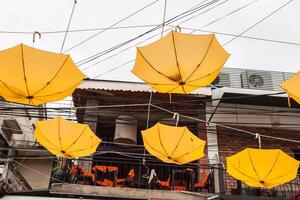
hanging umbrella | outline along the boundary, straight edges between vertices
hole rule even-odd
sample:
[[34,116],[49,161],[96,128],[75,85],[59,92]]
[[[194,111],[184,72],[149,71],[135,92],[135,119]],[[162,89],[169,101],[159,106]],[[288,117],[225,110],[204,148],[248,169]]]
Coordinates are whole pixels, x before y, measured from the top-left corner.
[[56,156],[60,156],[68,158],[75,158],[84,156],[88,156],[95,152],[97,148],[101,141],[91,130],[87,124],[81,124],[77,123],[66,120],[61,117],[57,117],[57,118],[49,120],[42,121],[38,121],[36,124],[35,136],[39,143]]
[[299,161],[296,160],[283,152],[279,149],[258,149],[246,148],[246,149],[234,155],[227,158],[227,172],[232,176],[237,179],[242,181],[248,185],[254,187],[271,188],[283,184],[296,178],[299,165]]
[[[289,97],[293,98],[296,102],[300,104],[300,72],[299,72],[287,80],[279,84],[281,88],[283,88],[287,93]],[[289,100],[289,104],[290,106],[290,102]]]
[[196,89],[209,85],[216,78],[229,56],[229,55],[218,42],[214,34],[204,35],[200,35],[184,34],[179,32],[171,31],[171,32],[154,43],[141,47],[137,48],[136,60],[132,72],[149,85],[159,92],[164,93],[180,93],[187,94]]
[[8,101],[25,104],[36,105],[61,100],[70,95],[79,84],[83,80],[84,76],[80,70],[76,66],[69,55],[60,54],[44,51],[27,46],[23,44],[20,44],[16,46],[2,51],[0,51],[0,95]]
[[149,153],[158,158],[164,162],[169,163],[180,164],[184,164],[198,159],[204,156],[204,150],[205,142],[197,137],[191,132],[189,131],[187,127],[178,127],[165,125],[158,123],[150,128],[146,130],[142,131],[142,135],[145,147]]

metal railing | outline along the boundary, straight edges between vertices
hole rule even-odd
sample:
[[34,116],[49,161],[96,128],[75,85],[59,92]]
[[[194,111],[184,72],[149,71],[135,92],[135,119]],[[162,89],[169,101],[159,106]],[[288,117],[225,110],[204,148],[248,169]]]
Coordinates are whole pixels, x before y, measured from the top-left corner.
[[[268,197],[277,197],[287,199],[289,199],[300,191],[300,179],[299,177],[283,185],[275,187],[271,189],[263,189],[250,187],[230,176],[223,167],[224,166],[219,164],[213,165],[201,165],[198,163],[192,163],[180,166],[162,163],[157,161],[155,162],[147,162],[147,167],[144,166],[141,161],[137,162],[132,160],[119,160],[112,158],[102,158],[100,162],[93,162],[93,168],[90,170],[81,169],[77,171],[72,169],[72,166],[59,169],[58,173],[54,172],[52,176],[56,180],[53,182],[64,182],[76,184],[92,185],[96,187],[119,187],[134,188],[149,189],[172,190],[188,191],[206,193],[214,193],[232,195],[242,195]],[[155,171],[155,176],[152,172]]]
[[269,189],[256,188],[248,186],[240,181],[237,180],[232,177],[223,170],[224,175],[225,189],[224,193],[235,195],[246,195],[250,196],[271,197],[277,197],[285,199],[289,199],[294,195],[300,192],[300,180],[299,176],[293,180],[285,184]]
[[161,163],[162,162],[147,162],[146,168],[142,163],[141,160],[137,162],[135,161],[122,160],[115,159],[106,160],[103,157],[101,162],[93,162],[93,167],[89,170],[74,165],[67,167],[60,168],[53,172],[52,177],[52,183],[65,182],[75,184],[93,185],[96,187],[119,187],[134,188],[149,189],[172,190],[212,193],[214,192],[214,173],[213,166],[207,165],[199,165],[198,163],[194,163],[180,166]]

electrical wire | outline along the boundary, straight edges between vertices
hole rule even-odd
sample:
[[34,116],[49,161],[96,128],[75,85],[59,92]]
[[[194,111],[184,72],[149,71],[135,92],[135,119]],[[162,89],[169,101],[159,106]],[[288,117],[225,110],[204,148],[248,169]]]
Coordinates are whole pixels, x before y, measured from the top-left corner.
[[74,2],[71,13],[68,23],[65,33],[63,41],[61,46],[60,53],[62,53],[64,46],[67,36],[68,32],[71,22],[74,12],[76,4],[77,4],[77,0],[74,0]]
[[223,46],[223,47],[230,43],[253,28],[261,23],[276,13],[288,5],[292,2],[294,1],[292,0],[289,1],[283,5],[278,8],[277,9],[266,16],[251,26],[244,31],[239,34],[225,43],[221,45]]
[[[158,25],[158,26],[151,29],[141,34],[130,39],[115,46],[100,52],[88,57],[81,60],[76,63],[79,67],[80,66],[87,63],[92,61],[115,50],[120,48],[121,47],[146,35],[160,28],[163,25]],[[195,8],[191,9],[188,10],[166,21],[165,24],[167,24],[172,23],[172,22],[190,15],[191,14],[210,6],[211,5],[221,0],[213,0],[205,4],[201,4]]]
[[[160,0],[156,0],[152,2],[134,12],[127,16],[119,20],[108,27],[109,28],[111,28],[115,26],[116,25],[117,25],[133,16],[142,11],[146,9],[159,1]],[[106,31],[110,29],[105,29],[103,30],[102,30],[83,40],[69,48],[65,51],[63,52],[67,52],[75,48],[92,39]]]
[[[254,0],[228,13],[202,26],[200,29],[204,28],[225,18],[247,7],[257,2],[259,0]],[[99,77],[109,73],[118,69],[126,65],[135,61],[135,59],[132,59],[122,64],[112,68],[112,69],[105,72],[101,74],[94,77],[92,78],[99,78]],[[178,26],[196,17],[198,17],[203,14],[223,4],[227,2],[228,1],[224,1],[219,4],[207,10],[189,18],[179,23]],[[102,60],[97,62],[92,65],[87,67],[82,70],[85,70],[91,68],[91,67],[104,61],[108,59],[104,59]],[[109,58],[111,58],[129,49],[131,49],[132,46],[131,46],[122,51],[121,51],[118,53],[108,57]],[[156,36],[158,34],[146,39],[146,41],[151,38]],[[190,34],[196,31],[194,29]],[[143,41],[139,43],[145,42],[145,40]],[[169,26],[171,25],[167,25],[165,26]],[[170,30],[169,28],[167,31]],[[134,44],[136,45],[140,44],[138,43],[139,44]],[[173,27],[172,25],[171,27]],[[162,32],[161,34],[163,34]]]
[[[81,70],[86,70],[109,59],[121,54],[122,53],[130,49],[147,41],[151,39],[157,37],[155,36],[161,35],[161,37],[163,33],[168,31],[172,29],[175,26],[168,25],[164,23],[164,26],[168,26],[171,27],[165,30],[162,30],[162,33],[158,33],[151,36],[142,41],[137,43],[122,50],[117,53],[114,54],[93,64]],[[192,19],[208,12],[218,7],[227,2],[229,1],[227,0],[226,0],[204,11],[181,22],[176,25],[178,26],[182,24]],[[109,73],[118,69],[126,65],[135,61],[135,59],[132,59],[122,64],[112,68],[112,69],[105,72],[94,77],[93,77],[94,79]],[[204,3],[206,1],[204,1],[200,3]],[[195,6],[192,8],[191,9],[195,8]],[[202,4],[199,4],[196,6],[200,5]]]

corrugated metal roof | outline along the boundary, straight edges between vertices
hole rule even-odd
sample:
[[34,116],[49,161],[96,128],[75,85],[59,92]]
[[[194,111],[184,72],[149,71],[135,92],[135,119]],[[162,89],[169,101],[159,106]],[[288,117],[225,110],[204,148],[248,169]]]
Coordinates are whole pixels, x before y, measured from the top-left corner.
[[[78,89],[90,89],[109,90],[119,90],[123,91],[142,92],[151,92],[151,87],[145,84],[146,83],[136,82],[114,81],[106,80],[105,80],[86,79],[79,85]],[[210,96],[212,95],[211,88],[209,87],[206,87],[195,90],[189,94],[201,95]]]

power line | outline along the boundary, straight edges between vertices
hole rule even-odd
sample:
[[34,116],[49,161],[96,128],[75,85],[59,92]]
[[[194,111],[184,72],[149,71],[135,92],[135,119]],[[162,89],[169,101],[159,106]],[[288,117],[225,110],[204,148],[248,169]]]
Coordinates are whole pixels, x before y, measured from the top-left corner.
[[62,53],[64,46],[67,36],[68,32],[71,22],[74,12],[76,4],[77,4],[77,0],[74,0],[74,2],[71,13],[68,23],[65,33],[64,37],[60,51],[60,53]]
[[[158,24],[143,24],[139,25],[131,25],[123,26],[105,27],[94,28],[76,29],[70,29],[68,30],[69,34],[70,32],[74,33],[79,32],[90,32],[102,30],[106,30],[104,29],[111,30],[127,29],[138,28],[144,28],[158,26]],[[2,30],[4,31],[0,31],[0,34],[27,34],[32,35],[34,31],[20,31]],[[44,35],[49,34],[62,34],[67,32],[66,30],[55,30],[53,31],[40,31],[38,32]]]
[[[121,47],[146,35],[160,28],[163,25],[158,25],[158,26],[151,29],[137,36],[130,39],[115,46],[100,52],[88,57],[81,60],[76,63],[79,67],[80,66],[87,63],[92,61],[115,50]],[[205,4],[200,5],[194,8],[188,10],[168,20],[167,20],[165,24],[169,24],[172,23],[172,22],[190,15],[211,5],[221,0],[213,0]]]
[[[138,10],[129,15],[114,23],[110,26],[108,28],[114,27],[116,25],[124,21],[140,12],[151,6],[160,0],[156,0]],[[86,42],[99,35],[109,29],[104,29],[97,33],[92,35],[92,36],[89,37],[74,45],[65,51],[64,52],[70,51],[71,50],[77,47]]]
[[[253,4],[259,0],[254,0],[232,11],[227,14],[210,22],[202,26],[201,28],[203,28],[219,21],[241,10]],[[126,62],[113,68],[113,69],[107,71],[101,74],[94,77],[95,78],[99,78],[99,77],[116,70],[134,61],[134,59],[131,60]],[[227,2],[228,1],[224,1],[219,4],[207,10],[189,18],[183,21],[178,24],[179,25],[186,22],[207,12]],[[90,66],[83,69],[84,70],[88,69],[96,64],[98,64],[104,61],[105,60],[107,60],[107,57],[106,59],[102,59],[102,60],[97,62]],[[120,53],[124,52],[124,50],[123,50],[118,53],[108,57],[109,58],[111,58]],[[130,49],[132,46],[131,47],[124,49],[126,50]],[[195,32],[193,29],[193,31],[189,33],[191,33]],[[137,44],[135,45],[137,45],[141,43],[141,42]],[[150,40],[152,37],[149,38]],[[147,39],[145,40],[148,40],[148,37]],[[144,39],[143,43],[145,41]],[[167,26],[169,26],[168,24]]]
[[[100,63],[124,52],[130,49],[151,39],[159,35],[162,35],[162,33],[158,33],[151,36],[142,41],[124,49],[115,54],[114,54],[91,65],[81,70],[86,70]],[[227,2],[229,0],[226,0],[204,11],[183,21],[177,24],[179,25],[188,21],[205,13],[206,13]],[[136,59],[132,59],[122,64],[117,66],[112,69],[105,72],[94,77],[92,78],[99,78],[99,77],[116,70],[132,62]],[[166,30],[163,30],[163,32],[166,32],[172,29],[174,27],[169,25],[166,24],[166,23],[162,23],[166,26],[168,26],[172,27]],[[199,5],[202,5],[200,4],[206,2],[204,1],[199,4],[191,8],[192,9]]]
[[294,1],[292,0],[289,1],[283,5],[281,6],[277,9],[271,13],[267,15],[267,16],[260,20],[256,23],[251,26],[244,31],[239,34],[227,42],[222,45],[223,47],[225,46],[236,39],[250,30],[261,23],[262,22],[270,17],[279,11],[283,8],[288,5],[292,2]]

